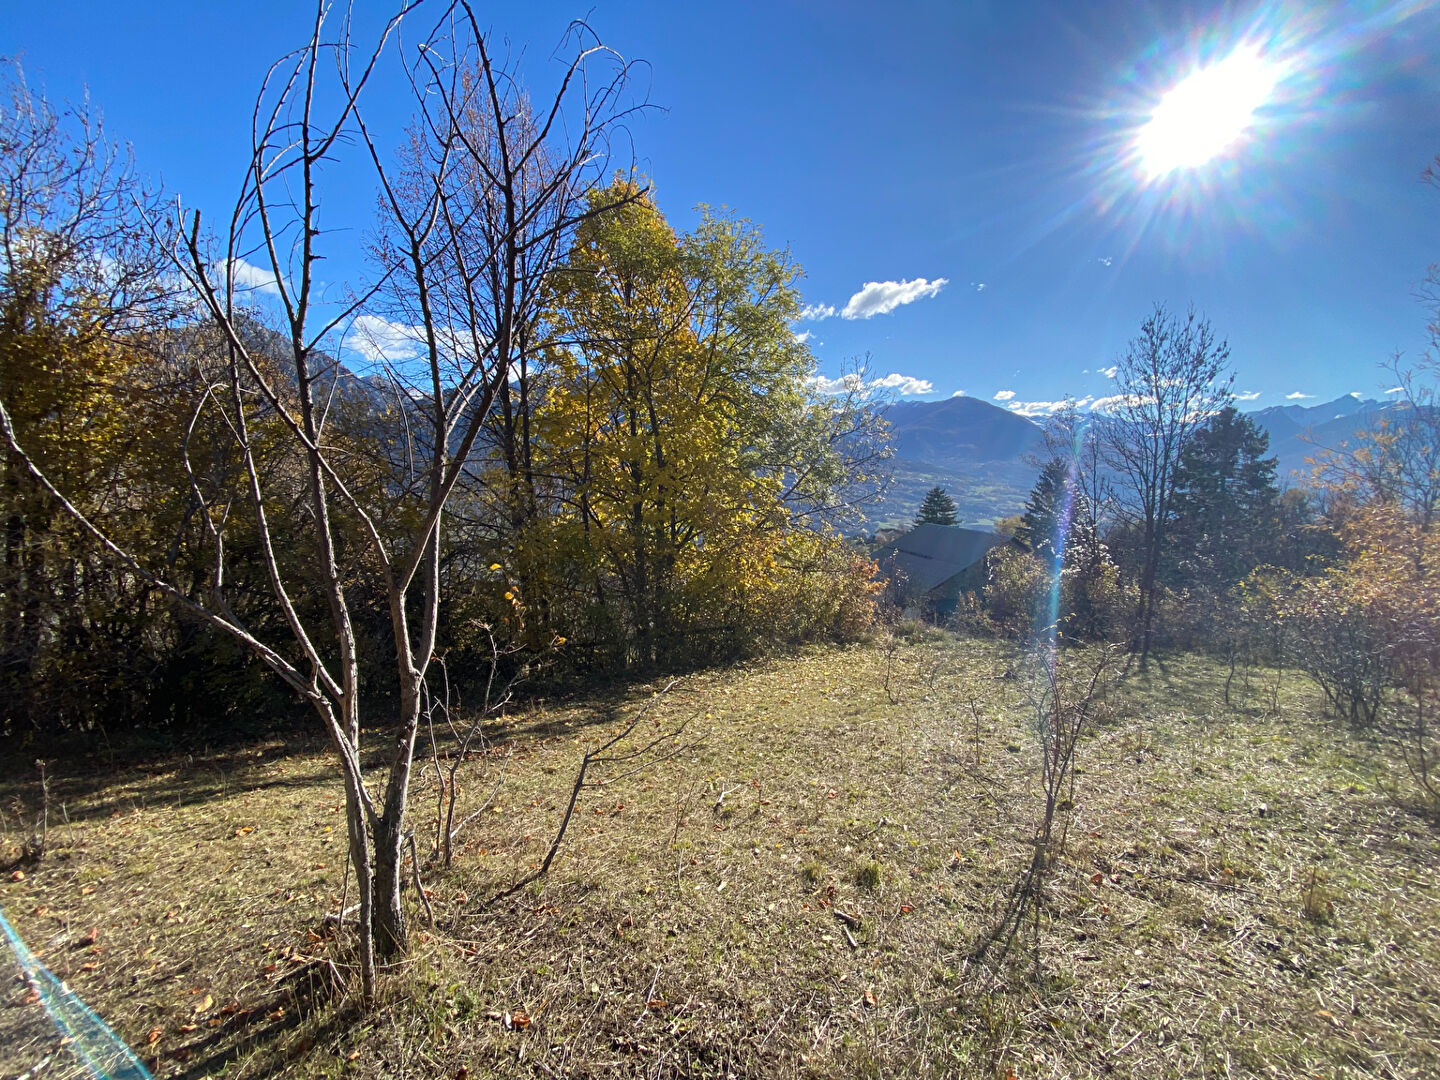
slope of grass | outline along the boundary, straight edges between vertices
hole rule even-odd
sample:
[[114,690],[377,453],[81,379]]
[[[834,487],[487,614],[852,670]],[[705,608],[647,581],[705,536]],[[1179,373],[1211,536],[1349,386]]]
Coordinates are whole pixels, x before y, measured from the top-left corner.
[[[364,1017],[339,1004],[316,957],[345,964],[345,937],[322,918],[345,904],[338,770],[321,746],[295,744],[51,779],[49,854],[0,888],[0,902],[31,946],[165,1076],[885,1076],[928,1077],[1431,1076],[1440,1073],[1440,832],[1387,790],[1397,766],[1321,717],[1317,696],[1292,677],[1257,672],[1223,704],[1223,671],[1188,657],[1112,687],[1106,720],[1081,747],[1073,817],[1040,914],[998,972],[968,962],[1025,863],[1039,807],[1038,750],[1011,652],[1001,645],[948,638],[907,641],[891,659],[879,645],[829,650],[688,678],[654,703],[641,728],[652,735],[691,721],[666,760],[630,774],[616,766],[583,794],[562,855],[547,879],[494,906],[482,903],[543,856],[585,749],[626,721],[656,687],[590,708],[534,709],[506,720],[487,755],[462,770],[461,811],[492,803],[461,835],[453,869],[423,869],[437,925],[415,907],[416,948],[385,975],[383,1006]],[[0,1072],[19,1073],[55,1042],[19,1026],[33,1012],[18,981],[0,1023]],[[12,823],[36,811],[36,784],[16,781],[2,792]],[[427,777],[414,802],[422,858],[436,789]]]

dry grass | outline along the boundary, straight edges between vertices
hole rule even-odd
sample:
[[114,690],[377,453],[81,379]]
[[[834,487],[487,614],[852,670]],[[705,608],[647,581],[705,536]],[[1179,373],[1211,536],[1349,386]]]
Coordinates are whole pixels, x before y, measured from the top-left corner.
[[[658,766],[585,793],[567,844],[549,878],[489,911],[479,904],[543,855],[583,749],[631,715],[647,691],[592,709],[536,710],[509,719],[491,757],[466,768],[462,807],[481,804],[505,774],[495,805],[462,835],[452,871],[426,871],[439,926],[418,926],[413,954],[386,975],[383,1008],[363,1018],[334,1003],[323,983],[296,985],[305,957],[345,957],[322,915],[340,908],[342,871],[339,771],[319,749],[272,747],[93,778],[55,776],[49,855],[22,880],[0,884],[0,902],[35,950],[164,1074],[190,1076],[885,1076],[928,1077],[1431,1076],[1440,1073],[1440,832],[1381,789],[1390,769],[1379,750],[1349,743],[1303,683],[1267,673],[1222,705],[1223,671],[1192,659],[1128,680],[1111,695],[1112,721],[1084,743],[1069,842],[1053,872],[1040,926],[998,974],[969,967],[966,958],[1025,864],[1038,804],[1038,751],[1003,646],[947,638],[906,644],[888,695],[883,648],[839,648],[687,679],[655,706],[652,733],[689,716],[703,743]],[[427,779],[414,801],[422,846],[434,792]],[[34,783],[6,788],[5,803],[35,799]]]

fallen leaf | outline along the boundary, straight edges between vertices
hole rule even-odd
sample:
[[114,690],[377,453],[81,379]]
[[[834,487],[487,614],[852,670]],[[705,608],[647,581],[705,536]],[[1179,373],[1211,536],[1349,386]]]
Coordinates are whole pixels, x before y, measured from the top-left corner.
[[877,1000],[873,988],[867,988],[864,993],[864,1001],[865,1005],[872,1008],[877,1006]]
[[245,826],[236,830],[235,834],[237,837],[251,833],[255,830],[253,826]]
[[901,914],[907,914],[912,913],[914,909],[912,905],[904,904],[906,905],[901,905],[900,910]]
[[1095,886],[1099,886],[1103,883],[1104,877],[1102,873],[1094,873],[1090,879],[1090,883]]
[[518,1011],[512,1014],[511,1021],[514,1028],[521,1030],[527,1029],[531,1024],[531,1018],[526,1014]]
[[659,1010],[668,1007],[668,1003],[666,1000],[657,998],[647,1001],[647,1008],[654,1010]]
[[196,1004],[193,1011],[197,1014],[203,1013],[208,1011],[214,1006],[214,1000],[211,995],[206,994],[199,1003]]
[[160,1028],[153,1028],[148,1033],[146,1039],[148,1045],[152,1045],[159,1041],[164,1031]]

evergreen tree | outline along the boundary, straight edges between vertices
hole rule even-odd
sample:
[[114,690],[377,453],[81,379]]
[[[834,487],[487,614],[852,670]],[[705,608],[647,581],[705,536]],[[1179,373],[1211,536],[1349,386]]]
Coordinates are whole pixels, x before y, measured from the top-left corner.
[[[1068,481],[1070,465],[1066,458],[1057,456],[1046,462],[1022,514],[1016,537],[1034,553],[1051,562],[1056,557],[1055,545],[1063,514],[1067,564],[1075,562],[1077,550],[1093,548],[1099,540],[1090,524],[1092,520],[1084,493]],[[1067,489],[1073,489],[1069,492],[1067,509]]]
[[1228,406],[1215,414],[1183,449],[1176,473],[1176,493],[1173,505],[1171,569],[1179,584],[1230,586],[1263,563],[1271,561],[1278,538],[1278,491],[1275,481],[1276,459],[1268,455],[1268,435],[1247,417]]
[[958,513],[956,504],[943,488],[936,486],[928,491],[921,504],[916,520],[915,525],[930,524],[953,526],[958,525]]

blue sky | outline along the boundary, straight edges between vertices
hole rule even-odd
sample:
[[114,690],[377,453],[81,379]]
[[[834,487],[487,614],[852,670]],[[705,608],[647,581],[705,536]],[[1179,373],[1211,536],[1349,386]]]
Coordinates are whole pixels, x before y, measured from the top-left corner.
[[[649,99],[661,108],[632,126],[637,151],[665,212],[683,228],[700,202],[729,206],[759,223],[806,268],[806,302],[838,314],[800,324],[827,375],[869,353],[871,373],[939,398],[958,391],[1011,406],[1108,393],[1104,374],[1153,302],[1196,307],[1231,341],[1238,388],[1255,407],[1384,390],[1377,365],[1397,349],[1413,355],[1424,347],[1426,314],[1415,290],[1440,252],[1440,192],[1419,179],[1440,149],[1440,11],[1429,3],[1156,3],[902,2],[637,3],[540,1],[485,8],[497,33],[526,48],[525,69],[536,90],[548,85],[549,57],[570,18],[585,14],[604,40],[628,57],[646,60]],[[0,52],[22,55],[30,80],[54,98],[78,98],[87,86],[112,135],[132,141],[140,165],[205,213],[224,214],[243,170],[252,100],[267,64],[306,36],[308,6],[297,2],[120,4],[58,1],[12,7],[0,22]],[[1264,51],[1283,75],[1247,134],[1218,160],[1147,183],[1132,157],[1133,136],[1170,86],[1247,42]],[[368,224],[371,191],[332,193],[328,220]],[[399,130],[398,94],[372,100],[372,117]]]

